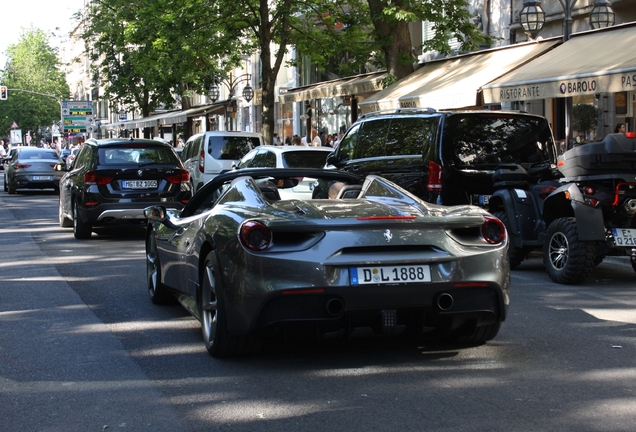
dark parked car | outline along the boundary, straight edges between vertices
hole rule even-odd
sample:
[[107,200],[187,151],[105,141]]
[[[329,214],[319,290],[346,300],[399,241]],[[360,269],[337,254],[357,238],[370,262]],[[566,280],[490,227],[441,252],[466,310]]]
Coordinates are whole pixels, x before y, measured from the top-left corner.
[[[182,210],[156,205],[145,210],[149,223],[146,244],[148,290],[153,303],[165,303],[177,298],[201,322],[204,342],[210,355],[220,357],[251,353],[266,336],[314,335],[320,338],[345,338],[397,335],[407,332],[417,336],[427,334],[450,338],[461,343],[482,343],[494,338],[506,316],[509,300],[509,274],[506,233],[502,222],[477,206],[444,207],[424,202],[384,178],[371,175],[362,181],[358,176],[338,170],[265,168],[238,170],[219,175],[203,186]],[[279,189],[294,187],[299,178],[307,177],[330,183],[340,191],[334,199],[280,200]]]
[[360,174],[379,174],[429,202],[447,205],[464,204],[486,205],[494,190],[492,176],[499,164],[512,162],[527,166],[538,164],[556,164],[556,148],[549,124],[544,117],[516,111],[436,111],[432,109],[400,109],[367,114],[350,127],[334,154],[328,157],[328,164],[339,169]]
[[134,139],[113,139],[99,140],[89,139],[81,146],[71,170],[66,173],[60,182],[59,221],[61,227],[73,227],[75,237],[79,239],[90,238],[93,227],[123,224],[142,224],[146,222],[143,210],[150,205],[161,204],[168,207],[181,209],[191,196],[191,187],[188,173],[174,151],[170,146],[154,140]]
[[13,151],[11,157],[6,165],[4,177],[4,191],[14,195],[18,189],[53,189],[57,192],[59,189],[59,184],[62,174],[59,168],[63,163],[54,150],[44,149],[33,147],[23,147],[18,150]]

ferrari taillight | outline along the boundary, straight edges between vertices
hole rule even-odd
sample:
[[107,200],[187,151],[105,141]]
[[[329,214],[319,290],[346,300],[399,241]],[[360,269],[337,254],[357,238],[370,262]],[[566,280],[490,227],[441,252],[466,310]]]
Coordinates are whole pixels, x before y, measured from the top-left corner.
[[485,241],[491,244],[500,244],[504,242],[506,237],[506,230],[504,225],[499,219],[492,217],[487,216],[483,224],[481,229],[482,235]]
[[246,221],[241,226],[239,230],[239,239],[242,245],[248,249],[254,251],[262,251],[268,248],[271,243],[271,231],[263,223],[256,221]]

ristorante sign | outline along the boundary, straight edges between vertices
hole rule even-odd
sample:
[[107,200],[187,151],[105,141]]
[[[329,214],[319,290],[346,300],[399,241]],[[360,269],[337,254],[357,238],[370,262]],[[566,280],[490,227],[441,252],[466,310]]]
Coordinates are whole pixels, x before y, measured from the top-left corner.
[[618,73],[585,77],[577,77],[561,79],[557,77],[551,79],[524,84],[514,83],[494,83],[483,87],[484,102],[488,103],[531,100],[577,96],[581,95],[603,93],[612,93],[624,91],[636,90],[636,70],[624,73]]

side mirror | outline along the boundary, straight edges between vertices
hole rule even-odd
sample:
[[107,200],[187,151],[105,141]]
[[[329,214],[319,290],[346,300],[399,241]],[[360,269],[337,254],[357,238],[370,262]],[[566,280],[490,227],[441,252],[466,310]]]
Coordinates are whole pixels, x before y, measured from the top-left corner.
[[337,162],[335,151],[333,151],[327,155],[326,162],[327,165],[333,165],[335,166]]
[[166,211],[165,207],[161,206],[151,206],[144,209],[144,214],[147,219],[152,221],[163,222],[166,220]]

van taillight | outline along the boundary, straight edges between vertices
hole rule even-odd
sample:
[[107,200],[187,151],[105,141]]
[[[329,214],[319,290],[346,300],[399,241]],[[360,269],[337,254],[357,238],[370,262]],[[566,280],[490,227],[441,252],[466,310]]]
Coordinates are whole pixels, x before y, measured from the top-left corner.
[[205,152],[203,148],[200,153],[199,166],[199,171],[202,173],[204,173],[205,169],[204,164],[205,166]]
[[428,182],[427,189],[428,191],[441,192],[442,188],[442,167],[437,163],[433,161],[429,161],[428,168]]
[[182,170],[180,173],[172,175],[166,177],[166,179],[169,183],[178,184],[184,183],[188,183],[190,179],[190,176],[188,171]]
[[103,176],[97,174],[96,170],[92,170],[87,172],[84,176],[84,183],[86,184],[99,185],[103,185],[108,184],[113,181],[112,177]]

